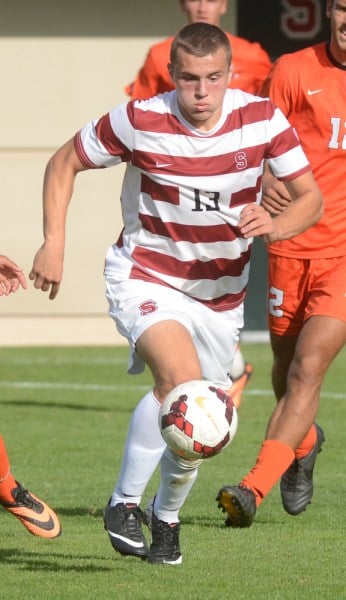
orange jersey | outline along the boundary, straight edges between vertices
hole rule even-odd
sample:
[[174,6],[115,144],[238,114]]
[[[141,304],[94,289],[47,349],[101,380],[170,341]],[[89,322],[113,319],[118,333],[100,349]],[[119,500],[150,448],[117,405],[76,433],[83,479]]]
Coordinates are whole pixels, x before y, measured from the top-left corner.
[[[270,70],[272,65],[268,54],[258,43],[250,42],[245,39],[226,33],[232,48],[232,64],[233,74],[229,87],[238,88],[250,93],[256,93]],[[174,90],[174,85],[170,77],[167,66],[170,61],[170,49],[173,40],[173,36],[154,45],[150,48],[145,61],[134,82],[125,87],[125,92],[133,99],[146,99],[163,92]]]
[[261,91],[262,96],[269,96],[272,100],[283,112],[297,132],[304,150],[310,162],[313,173],[322,193],[324,201],[324,215],[316,225],[292,239],[270,245],[270,253],[301,258],[328,258],[344,256],[346,252],[346,229],[345,222],[346,196],[346,67],[342,67],[335,62],[329,51],[328,43],[321,43],[293,53],[284,55],[277,60]]

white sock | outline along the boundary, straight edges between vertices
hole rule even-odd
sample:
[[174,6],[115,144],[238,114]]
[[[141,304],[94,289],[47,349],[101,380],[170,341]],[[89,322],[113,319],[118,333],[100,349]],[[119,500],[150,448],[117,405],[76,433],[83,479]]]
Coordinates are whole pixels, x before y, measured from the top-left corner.
[[161,477],[159,490],[156,496],[154,506],[154,513],[158,519],[168,523],[175,523],[179,521],[179,510],[183,505],[198,475],[198,468],[202,461],[201,460],[189,461],[183,459],[175,454],[167,447],[160,461],[161,473]]
[[151,389],[142,399],[137,406],[132,415],[130,423],[119,477],[111,498],[111,506],[120,503],[130,503],[139,504],[146,486],[157,466],[166,447],[166,445],[161,435],[158,422],[158,415],[160,406]]
[[239,344],[237,344],[236,348],[231,367],[229,371],[230,378],[234,381],[234,380],[238,378],[244,373],[245,367],[245,361],[239,346]]

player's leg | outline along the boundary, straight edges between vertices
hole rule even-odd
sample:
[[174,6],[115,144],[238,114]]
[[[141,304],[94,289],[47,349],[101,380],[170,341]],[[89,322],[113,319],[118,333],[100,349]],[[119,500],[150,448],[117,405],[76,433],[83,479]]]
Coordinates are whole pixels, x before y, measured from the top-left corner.
[[[226,486],[220,490],[217,498],[220,506],[229,514],[226,524],[235,527],[251,525],[254,514],[254,500],[257,507],[282,475],[286,473],[295,459],[295,450],[313,427],[316,431],[316,440],[313,448],[306,457],[300,460],[300,473],[295,469],[295,481],[284,475],[284,489],[281,484],[281,492],[285,497],[284,506],[292,514],[300,514],[311,500],[313,490],[312,481],[312,473],[316,458],[324,439],[323,432],[313,424],[318,410],[321,386],[326,372],[330,364],[344,346],[346,338],[346,323],[329,317],[312,317],[304,326],[298,341],[294,358],[289,371],[286,394],[279,402],[273,412],[268,427],[267,434],[254,467],[242,480],[239,486]],[[252,493],[252,500],[249,505],[249,492]]]
[[[157,453],[151,452],[149,446],[159,435],[158,415],[159,403],[173,387],[186,381],[203,378],[226,382],[239,329],[243,322],[243,307],[230,311],[228,315],[216,313],[183,295],[159,286],[141,282],[128,282],[115,286],[109,286],[110,314],[115,318],[118,328],[136,348],[138,357],[151,368],[155,383],[151,400],[147,398],[144,409],[146,430],[142,436],[136,423],[130,427],[126,453],[118,482],[109,506],[105,509],[105,522],[113,547],[123,554],[132,554],[143,557],[147,555],[147,548],[141,525],[139,502],[149,478],[157,463],[157,457],[162,451],[162,439],[157,447]],[[182,486],[179,490],[179,507],[183,506],[188,490]],[[176,463],[174,476],[179,478],[184,468]],[[162,536],[161,526],[153,532],[153,536]],[[139,457],[144,457],[145,473],[143,477],[143,471]],[[148,441],[148,431],[153,434]],[[157,399],[153,409],[153,398]],[[167,480],[163,477],[163,486]],[[156,546],[156,538],[152,542]]]
[[287,377],[290,365],[294,356],[295,349],[298,337],[298,335],[279,335],[271,331],[270,334],[270,339],[273,356],[273,361],[271,377],[272,377],[272,385],[277,401],[285,395],[287,388]]
[[180,527],[179,512],[197,478],[198,470],[201,460],[185,460],[177,455],[167,447],[160,462],[161,479],[159,489],[152,503],[149,526],[152,532],[152,543],[150,547],[149,562],[159,564],[181,564],[182,556],[180,551],[179,536]]
[[143,398],[135,410],[131,420],[120,474],[114,491],[104,514],[105,523],[113,548],[124,554],[132,554],[142,557],[147,557],[148,549],[141,527],[142,518],[139,507],[141,497],[150,478],[160,459],[165,447],[158,425],[158,414],[160,403],[171,389],[184,381],[201,378],[200,363],[189,331],[179,321],[165,320],[151,326],[143,332],[137,341],[136,348],[139,355],[152,371],[155,383],[154,389]]
[[[291,398],[296,398],[299,402],[291,400],[292,410],[296,406],[298,422],[310,425],[296,447],[294,461],[281,477],[280,488],[283,505],[288,514],[297,515],[304,511],[311,501],[313,493],[313,473],[316,460],[324,440],[323,429],[313,422],[318,410],[320,391],[326,373],[331,363],[344,345],[346,338],[346,323],[340,320],[329,317],[316,316],[310,318],[303,327],[289,371],[287,383],[288,388],[283,406],[283,410],[279,416],[281,422],[272,420],[268,428],[267,437],[275,436],[287,418],[290,418],[290,427],[294,428],[294,419],[285,414]],[[306,399],[315,387],[315,407],[313,401],[309,403]],[[305,407],[309,410],[309,404],[311,412],[306,412]]]
[[[149,561],[155,563],[180,564],[182,560],[179,544],[179,513],[184,504],[197,477],[200,460],[194,461],[183,459],[168,449],[164,453],[160,462],[161,472],[160,485],[155,500],[150,509],[153,541],[150,548]],[[225,314],[217,314],[197,303],[193,310],[193,340],[200,361],[203,378],[221,382],[227,387],[230,361],[238,336],[239,328],[242,324],[243,310],[242,306]],[[228,346],[224,343],[228,339]]]
[[244,389],[247,384],[253,373],[253,367],[250,363],[246,362],[241,350],[239,342],[236,347],[235,352],[229,372],[229,375],[232,381],[232,385],[230,389],[230,393],[232,397],[232,400],[236,408],[239,409],[242,401],[242,396]]
[[9,512],[19,519],[30,533],[37,536],[47,538],[53,538],[59,536],[61,532],[61,528],[59,520],[54,511],[44,502],[27,490],[19,483],[14,478],[10,469],[10,463],[4,440],[0,434],[0,504]]
[[[274,283],[272,270],[270,290],[274,298],[268,302],[273,331],[282,336],[283,332],[294,335],[299,331],[301,321],[306,320],[300,332],[297,343],[287,347],[283,363],[285,370],[295,345],[295,350],[288,373],[286,394],[281,398],[272,414],[268,427],[266,439],[262,446],[255,466],[242,480],[240,486],[226,486],[220,490],[217,498],[219,505],[229,513],[228,524],[232,526],[245,526],[251,524],[254,514],[254,501],[258,506],[282,474],[281,488],[285,509],[295,515],[306,508],[312,497],[312,474],[317,455],[324,440],[323,431],[313,423],[318,410],[320,390],[324,376],[331,362],[345,344],[346,334],[345,293],[345,259],[332,259],[316,261],[294,260],[277,257],[269,263],[275,267]],[[281,372],[276,381],[277,393],[285,389],[284,376]],[[252,495],[250,519],[247,514],[248,494]],[[232,519],[231,508],[235,506],[238,519]],[[245,497],[242,493],[244,486],[248,489]],[[239,523],[244,516],[244,525]]]

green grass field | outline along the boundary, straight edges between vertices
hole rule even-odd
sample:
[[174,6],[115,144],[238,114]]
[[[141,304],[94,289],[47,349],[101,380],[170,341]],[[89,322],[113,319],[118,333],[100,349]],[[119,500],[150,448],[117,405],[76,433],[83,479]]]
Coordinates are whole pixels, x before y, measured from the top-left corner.
[[[184,563],[180,566],[155,566],[131,557],[122,557],[113,551],[103,528],[102,511],[113,488],[119,467],[130,414],[144,391],[150,387],[151,378],[149,372],[137,377],[126,376],[127,348],[0,348],[0,384],[1,430],[9,451],[14,475],[31,490],[51,504],[61,516],[63,535],[56,540],[45,540],[31,536],[17,520],[0,507],[0,543],[1,597],[7,600],[27,598],[35,600],[109,600],[218,600],[222,599],[249,600],[336,600],[346,598],[345,490],[345,428],[346,406],[345,378],[346,350],[334,362],[325,381],[318,420],[324,429],[326,441],[316,467],[314,500],[305,514],[293,518],[282,510],[278,485],[264,501],[251,528],[243,530],[226,529],[223,524],[224,515],[217,507],[215,496],[220,486],[238,481],[252,465],[264,434],[266,422],[274,403],[270,383],[271,353],[267,345],[243,345],[245,357],[254,364],[255,373],[247,388],[240,412],[238,434],[225,452],[203,464],[197,481],[181,513],[181,547]],[[146,491],[144,502],[154,493],[157,483],[157,473]]]

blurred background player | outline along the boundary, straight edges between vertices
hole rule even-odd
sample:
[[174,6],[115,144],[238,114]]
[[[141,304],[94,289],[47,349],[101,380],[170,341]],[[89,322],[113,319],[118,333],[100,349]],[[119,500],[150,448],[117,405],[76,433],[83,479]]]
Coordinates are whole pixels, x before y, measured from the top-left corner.
[[[19,519],[30,533],[37,536],[47,538],[53,538],[60,535],[61,529],[58,517],[49,506],[26,489],[14,479],[10,469],[10,463],[4,440],[0,433],[0,504],[9,512]],[[20,286],[25,289],[27,288],[27,283],[22,269],[15,263],[6,256],[0,255],[0,296],[8,295],[17,291]]]
[[[257,93],[268,73],[272,65],[269,55],[259,44],[234,35],[230,33],[225,32],[231,44],[232,52],[232,75],[228,87],[241,89],[250,93]],[[151,46],[145,60],[134,81],[125,88],[126,93],[133,99],[146,99],[163,92],[174,90],[174,85],[167,68],[169,62],[170,50],[174,35]],[[182,10],[186,15],[187,23],[204,22],[221,27],[221,19],[227,13],[228,5],[228,0],[179,0]]]
[[[256,508],[279,478],[281,495],[284,508],[289,514],[297,515],[305,510],[313,496],[313,473],[315,462],[324,440],[323,429],[314,423],[318,410],[321,387],[328,367],[345,345],[346,337],[346,231],[344,218],[346,206],[345,166],[346,162],[346,0],[327,0],[326,13],[330,20],[331,34],[330,40],[281,57],[276,63],[261,92],[264,97],[269,96],[285,115],[298,134],[324,199],[324,215],[314,227],[294,238],[269,246],[269,294],[268,317],[274,360],[272,372],[273,387],[278,403],[269,420],[266,437],[254,468],[242,480],[240,486],[227,486],[220,490],[218,497],[219,503],[228,513],[226,524],[234,527],[251,525]],[[282,183],[274,178],[269,171],[264,180],[263,205],[275,216],[290,202],[290,197]]]
[[[267,52],[257,43],[250,42],[243,38],[225,32],[231,44],[232,50],[232,76],[229,82],[228,87],[241,89],[250,93],[256,93],[260,88],[272,65]],[[125,88],[125,92],[133,99],[146,99],[158,94],[175,89],[167,67],[170,59],[170,49],[174,37],[172,36],[152,46],[149,50],[144,63],[133,82]],[[203,22],[220,27],[222,16],[226,14],[228,6],[227,0],[179,0],[182,10],[186,15],[188,23]],[[253,366],[245,361],[238,343],[229,375],[233,383],[231,392],[233,401],[236,407],[240,406],[243,390],[253,372]]]

